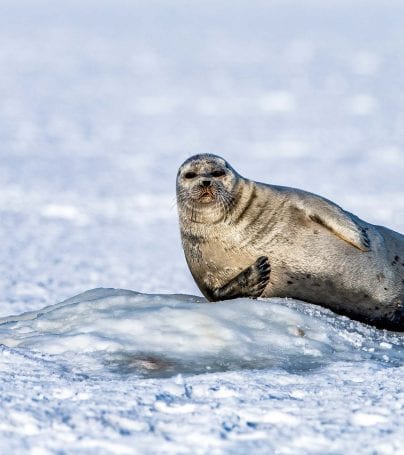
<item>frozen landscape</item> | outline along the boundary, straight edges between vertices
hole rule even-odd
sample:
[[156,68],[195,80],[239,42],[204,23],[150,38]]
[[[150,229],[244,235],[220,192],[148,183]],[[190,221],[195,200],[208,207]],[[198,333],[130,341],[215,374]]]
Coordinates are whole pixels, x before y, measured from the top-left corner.
[[404,4],[399,1],[296,1],[136,1],[114,0],[54,2],[47,0],[0,1],[0,94],[0,234],[2,260],[0,264],[0,453],[65,454],[199,453],[264,454],[399,454],[404,452],[404,335],[377,330],[312,305],[285,299],[235,301],[206,305],[187,269],[180,242],[175,201],[175,177],[179,164],[192,153],[211,152],[224,156],[240,173],[256,180],[302,188],[325,196],[368,221],[404,232],[404,33]]

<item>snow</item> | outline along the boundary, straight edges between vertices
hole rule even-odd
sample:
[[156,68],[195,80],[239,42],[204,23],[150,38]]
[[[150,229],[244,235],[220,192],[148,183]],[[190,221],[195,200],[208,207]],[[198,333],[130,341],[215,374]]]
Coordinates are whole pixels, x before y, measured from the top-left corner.
[[402,454],[404,446],[403,335],[379,331],[305,303],[279,299],[205,304],[187,269],[179,238],[174,185],[178,165],[191,154],[208,151],[223,155],[242,174],[258,180],[303,188],[323,195],[369,221],[404,232],[403,46],[402,24],[404,9],[401,1],[273,1],[137,1],[117,0],[53,2],[49,0],[3,0],[0,5],[0,88],[0,238],[3,256],[0,265],[0,453],[52,454],[57,453],[109,454],[158,453],[277,453],[281,454],[330,453]]
[[106,377],[109,372],[136,377],[170,377],[180,374],[187,375],[230,370],[282,368],[292,373],[314,370],[331,362],[373,360],[387,366],[402,366],[404,339],[399,335],[382,332],[334,315],[329,311],[311,305],[277,299],[254,301],[247,299],[209,304],[204,299],[186,295],[153,295],[113,289],[94,289],[50,307],[0,319],[0,343],[11,348],[25,348],[32,352],[50,355],[53,362],[62,364],[66,371],[78,371],[92,377],[101,374]]

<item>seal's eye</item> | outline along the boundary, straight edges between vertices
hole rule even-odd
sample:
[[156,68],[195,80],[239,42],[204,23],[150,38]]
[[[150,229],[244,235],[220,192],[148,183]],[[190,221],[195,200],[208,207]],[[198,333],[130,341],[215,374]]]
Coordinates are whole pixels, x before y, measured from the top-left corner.
[[216,170],[218,171],[214,171],[210,174],[214,177],[220,177],[225,175],[225,171],[221,170]]
[[197,174],[194,172],[188,172],[184,174],[184,177],[187,179],[191,179],[195,178]]

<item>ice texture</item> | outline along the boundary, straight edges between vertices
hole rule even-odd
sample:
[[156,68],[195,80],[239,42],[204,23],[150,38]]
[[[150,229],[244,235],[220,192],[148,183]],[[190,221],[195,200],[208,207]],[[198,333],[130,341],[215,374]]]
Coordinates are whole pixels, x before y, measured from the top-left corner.
[[200,297],[181,295],[152,295],[117,289],[95,289],[81,294],[66,301],[40,310],[0,319],[0,343],[11,348],[22,348],[51,355],[54,362],[63,364],[66,369],[88,375],[105,375],[109,372],[144,377],[164,377],[177,375],[248,369],[284,369],[292,373],[309,371],[336,361],[358,362],[366,360],[373,360],[385,366],[402,366],[404,359],[404,338],[399,334],[382,332],[335,315],[331,312],[308,304],[280,299],[253,300],[243,299],[217,303],[209,303]]

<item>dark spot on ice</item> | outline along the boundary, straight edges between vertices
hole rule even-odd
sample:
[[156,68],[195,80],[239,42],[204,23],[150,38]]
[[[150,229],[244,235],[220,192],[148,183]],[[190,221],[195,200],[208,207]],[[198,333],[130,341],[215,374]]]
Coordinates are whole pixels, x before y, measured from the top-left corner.
[[399,262],[400,258],[397,254],[394,258],[393,262],[390,264],[395,265]]
[[253,422],[247,421],[246,424],[248,427],[256,429],[254,428],[257,428],[257,424]]
[[176,365],[173,362],[165,358],[152,355],[136,353],[134,354],[127,352],[118,352],[111,358],[106,359],[107,366],[113,371],[122,374],[127,374],[136,373],[141,375],[154,376],[158,377],[167,373],[168,377]]
[[161,392],[163,393],[157,393],[155,397],[156,401],[163,401],[163,402],[168,404],[173,402],[174,400],[173,396],[166,392]]
[[368,299],[369,297],[369,295],[368,294],[364,294],[364,298]]
[[293,284],[293,281],[288,280],[287,283],[288,284],[290,285]]
[[222,422],[222,424],[223,429],[227,432],[230,432],[234,430],[238,425],[236,422],[228,421],[226,421]]
[[387,290],[389,289],[385,287],[384,286],[384,290],[388,291]]
[[311,278],[311,274],[307,274],[306,277],[306,278],[310,279]]

